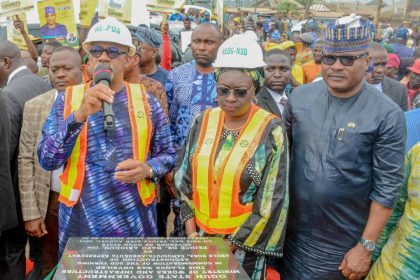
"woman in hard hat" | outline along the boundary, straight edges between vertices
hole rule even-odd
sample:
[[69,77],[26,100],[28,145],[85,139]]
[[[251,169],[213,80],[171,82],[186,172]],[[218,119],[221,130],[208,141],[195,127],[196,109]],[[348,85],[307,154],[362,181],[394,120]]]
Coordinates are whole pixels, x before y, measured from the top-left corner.
[[265,266],[267,256],[282,257],[288,202],[288,147],[286,134],[280,119],[253,104],[253,100],[262,82],[261,68],[265,66],[262,51],[256,41],[244,34],[234,36],[223,43],[219,49],[217,59],[215,63],[217,83],[217,97],[220,107],[208,110],[197,117],[192,127],[175,171],[175,182],[177,190],[177,196],[181,204],[181,217],[189,237],[204,236],[220,236],[224,238],[251,279],[265,279]]

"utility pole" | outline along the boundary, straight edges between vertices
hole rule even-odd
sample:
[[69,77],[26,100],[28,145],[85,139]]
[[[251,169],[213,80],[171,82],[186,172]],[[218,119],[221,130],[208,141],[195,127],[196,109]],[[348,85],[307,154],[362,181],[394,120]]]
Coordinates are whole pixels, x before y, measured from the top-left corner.
[[376,13],[374,21],[375,26],[377,30],[378,30],[380,14],[381,13],[382,1],[383,0],[377,0],[376,7]]
[[405,6],[403,14],[403,19],[405,20],[407,19],[410,6],[411,2],[410,0],[406,0]]

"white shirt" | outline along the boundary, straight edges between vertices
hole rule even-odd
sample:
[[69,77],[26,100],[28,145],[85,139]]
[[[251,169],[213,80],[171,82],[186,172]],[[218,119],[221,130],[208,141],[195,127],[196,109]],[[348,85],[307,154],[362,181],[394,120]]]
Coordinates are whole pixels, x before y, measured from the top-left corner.
[[6,86],[7,85],[8,85],[15,75],[19,72],[25,69],[26,69],[28,68],[24,65],[19,67],[13,71],[12,72],[9,76],[7,82]]
[[381,92],[383,92],[382,83],[377,83],[379,84],[372,84],[372,86],[376,88]]
[[266,88],[272,97],[275,101],[282,115],[283,115],[285,108],[285,106],[280,103],[281,99],[284,98],[287,100],[288,98],[283,90],[282,94],[275,92],[266,87]]
[[[52,171],[51,180],[51,190],[55,192],[60,193],[61,189],[60,179],[59,177],[63,172],[63,167],[59,167],[61,168]],[[57,97],[59,92],[55,91],[55,94],[54,101]]]

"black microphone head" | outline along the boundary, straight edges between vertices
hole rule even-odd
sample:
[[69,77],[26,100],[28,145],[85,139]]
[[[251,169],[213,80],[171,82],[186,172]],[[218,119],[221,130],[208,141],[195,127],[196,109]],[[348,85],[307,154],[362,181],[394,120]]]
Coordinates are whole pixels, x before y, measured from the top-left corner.
[[98,64],[94,69],[93,79],[95,85],[101,82],[101,81],[105,81],[109,84],[111,83],[112,79],[112,74],[113,74],[112,70],[108,67],[104,65]]

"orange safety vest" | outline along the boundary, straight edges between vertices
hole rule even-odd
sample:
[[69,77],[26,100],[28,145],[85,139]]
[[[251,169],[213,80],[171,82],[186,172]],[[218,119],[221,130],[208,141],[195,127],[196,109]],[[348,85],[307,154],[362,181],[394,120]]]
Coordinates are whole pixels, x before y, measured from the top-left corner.
[[206,232],[212,234],[230,234],[248,218],[252,210],[253,203],[249,203],[244,205],[239,201],[240,183],[240,178],[247,163],[256,150],[266,126],[275,116],[257,106],[253,105],[251,112],[246,124],[239,135],[232,149],[221,164],[217,177],[214,176],[215,155],[218,147],[224,122],[224,113],[220,108],[216,108],[205,111],[198,141],[197,147],[192,160],[193,180],[192,184],[193,190],[193,200],[195,208],[195,219],[198,226]]
[[[132,135],[132,141],[133,159],[138,161],[145,162],[149,151],[150,142],[152,131],[152,124],[149,115],[150,109],[143,85],[125,83],[128,100],[128,109],[130,120]],[[79,200],[84,182],[85,172],[85,161],[87,152],[88,122],[86,122],[77,139],[64,171],[60,176],[61,186],[59,201],[63,203],[68,207],[74,206]],[[89,84],[68,87],[66,90],[63,116],[65,120],[69,115],[80,107],[85,90],[89,87]],[[137,183],[137,187],[141,200],[144,205],[149,205],[154,201],[156,193],[156,187],[154,183],[147,178]]]

